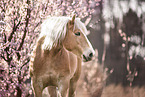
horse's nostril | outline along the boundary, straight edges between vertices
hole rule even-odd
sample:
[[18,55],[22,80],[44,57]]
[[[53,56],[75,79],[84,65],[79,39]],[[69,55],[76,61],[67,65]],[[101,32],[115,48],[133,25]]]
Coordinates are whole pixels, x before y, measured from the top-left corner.
[[93,57],[93,53],[90,53],[89,56],[91,59]]

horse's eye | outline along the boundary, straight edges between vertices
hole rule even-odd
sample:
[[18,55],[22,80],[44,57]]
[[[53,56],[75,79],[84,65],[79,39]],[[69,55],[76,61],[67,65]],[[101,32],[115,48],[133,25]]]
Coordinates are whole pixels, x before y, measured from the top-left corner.
[[80,36],[80,32],[76,32],[75,35]]

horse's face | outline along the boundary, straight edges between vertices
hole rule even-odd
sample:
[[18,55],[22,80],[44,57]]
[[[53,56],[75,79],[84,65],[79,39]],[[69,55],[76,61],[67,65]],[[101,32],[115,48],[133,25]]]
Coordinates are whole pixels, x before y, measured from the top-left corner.
[[93,49],[91,44],[84,33],[82,32],[81,31],[81,30],[76,27],[75,28],[74,30],[74,21],[72,18],[72,20],[68,22],[68,30],[66,34],[66,36],[64,40],[64,44],[63,42],[65,48],[69,51],[70,51],[80,57],[82,57],[83,54],[83,57],[84,61],[88,61],[91,60],[95,52],[94,49]]

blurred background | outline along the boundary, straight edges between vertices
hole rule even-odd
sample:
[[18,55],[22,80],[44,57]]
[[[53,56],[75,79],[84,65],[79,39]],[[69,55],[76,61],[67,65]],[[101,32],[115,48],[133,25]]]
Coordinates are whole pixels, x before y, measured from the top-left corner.
[[[82,65],[82,74],[80,79],[78,83],[77,93],[76,97],[145,97],[145,32],[145,0],[1,0],[0,3],[0,97],[33,97],[33,95],[30,83],[29,68],[30,55],[38,37],[41,28],[40,26],[44,19],[50,16],[71,16],[74,14],[81,19],[81,21],[85,23],[89,33],[88,37],[96,51],[96,54],[93,60]],[[46,96],[46,92],[44,92],[44,96]]]

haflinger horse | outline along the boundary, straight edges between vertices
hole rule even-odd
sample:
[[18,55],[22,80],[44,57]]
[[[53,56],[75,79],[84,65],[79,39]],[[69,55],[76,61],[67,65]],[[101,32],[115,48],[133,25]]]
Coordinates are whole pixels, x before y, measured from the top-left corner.
[[[42,23],[41,32],[36,45],[35,49],[34,49],[31,57],[31,61],[29,65],[30,74],[31,78],[31,82],[33,89],[33,90],[35,97],[42,97],[42,92],[45,87],[48,87],[48,90],[50,97],[57,97],[58,94],[61,94],[58,96],[65,97],[68,95],[70,97],[75,97],[75,92],[77,84],[77,82],[80,76],[81,72],[81,67],[82,61],[87,61],[91,60],[95,52],[91,44],[87,38],[86,36],[87,30],[85,26],[80,20],[80,19],[75,17],[75,14],[72,18],[68,17],[50,17],[48,18]],[[58,89],[59,93],[57,91]]]

